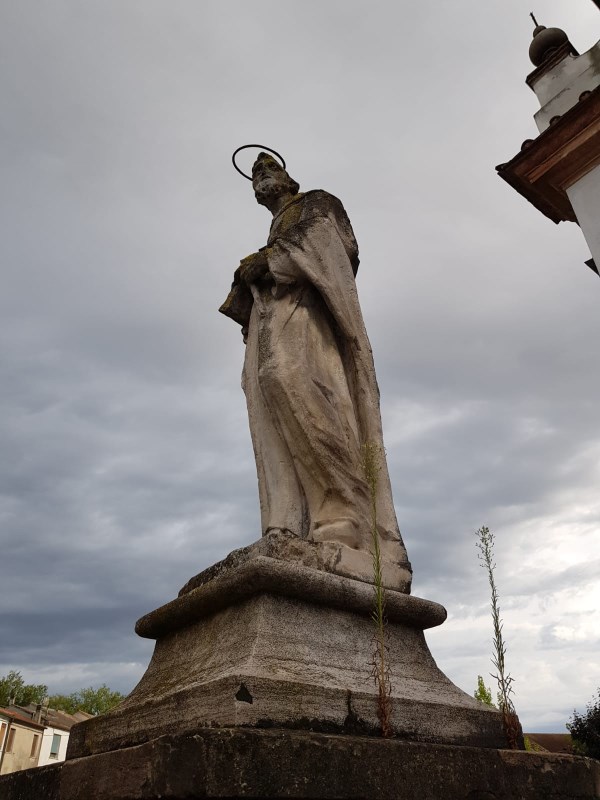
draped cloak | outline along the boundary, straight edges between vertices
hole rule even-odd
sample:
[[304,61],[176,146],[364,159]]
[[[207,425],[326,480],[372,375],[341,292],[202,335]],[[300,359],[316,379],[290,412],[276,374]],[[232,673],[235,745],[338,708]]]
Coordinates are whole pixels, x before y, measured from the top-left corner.
[[371,348],[363,322],[355,282],[359,250],[349,220],[339,199],[319,189],[298,195],[274,217],[266,250],[268,275],[253,285],[242,385],[246,395],[252,440],[256,459],[263,535],[273,529],[286,529],[299,536],[317,541],[335,541],[363,551],[371,548],[371,496],[365,473],[364,448],[368,443],[378,458],[376,501],[378,531],[383,542],[395,542],[394,552],[406,560],[396,518],[383,446],[378,390]]

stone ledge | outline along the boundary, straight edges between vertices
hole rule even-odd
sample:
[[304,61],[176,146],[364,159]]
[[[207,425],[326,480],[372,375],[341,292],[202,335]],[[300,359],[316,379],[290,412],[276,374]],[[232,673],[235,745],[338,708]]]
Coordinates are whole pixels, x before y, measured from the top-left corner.
[[[67,756],[69,760],[140,745],[163,735],[192,735],[210,729],[248,728],[294,730],[380,738],[380,724],[376,716],[376,701],[372,694],[355,694],[339,689],[319,689],[304,685],[270,681],[263,679],[242,679],[231,676],[205,686],[188,688],[156,702],[149,701],[134,709],[122,708],[72,727]],[[475,746],[495,749],[506,742],[498,714],[482,709],[410,699],[392,702],[391,723],[396,736],[412,741],[439,743],[453,742],[460,746]]]
[[[177,598],[139,619],[136,625],[136,633],[141,637],[155,639],[184,627],[259,593],[264,593],[303,600],[316,604],[371,616],[373,609],[373,584],[304,566],[300,563],[287,562],[264,556],[256,556],[247,561],[223,571],[218,571],[206,582],[202,582],[195,588],[187,590]],[[386,615],[389,622],[400,622],[422,630],[441,625],[447,617],[446,610],[440,604],[397,591],[386,589]]]
[[[110,711],[72,727],[67,756],[68,760],[137,745],[164,735],[192,734],[199,729],[251,726],[370,734],[379,732],[377,690],[372,676],[374,625],[368,614],[275,595],[269,590],[235,603],[227,593],[229,606],[159,637],[147,671],[127,699]],[[498,748],[505,742],[500,715],[458,688],[438,669],[419,627],[389,620],[386,629],[394,734],[421,741]],[[318,579],[345,585],[359,583],[320,572]],[[350,697],[352,716],[360,719],[360,726],[346,731]],[[402,602],[427,603],[401,594]],[[373,588],[359,584],[369,596]],[[203,586],[185,597],[203,592]]]
[[[324,800],[485,800],[592,800],[600,797],[600,763],[581,757],[441,745],[302,732],[224,729],[201,731],[192,736],[165,736],[140,746],[65,762],[60,771],[45,772],[38,781],[39,790],[47,785],[49,791],[36,796],[45,800],[190,800],[205,798],[266,798],[310,798]],[[0,778],[1,800],[34,800],[29,788],[38,770],[29,770]]]
[[[339,575],[373,584],[373,559],[370,551],[358,550],[342,544],[333,542],[321,542],[300,538],[289,531],[277,530],[268,532],[251,544],[233,551],[220,561],[191,578],[178,594],[183,595],[229,570],[236,568],[259,555],[288,563],[295,563],[309,568]],[[380,540],[382,576],[384,585],[391,590],[410,594],[412,571],[410,562],[398,560],[403,552],[399,540],[393,541]]]
[[60,782],[63,763],[57,763],[51,765],[27,769],[0,776],[0,800],[60,800]]

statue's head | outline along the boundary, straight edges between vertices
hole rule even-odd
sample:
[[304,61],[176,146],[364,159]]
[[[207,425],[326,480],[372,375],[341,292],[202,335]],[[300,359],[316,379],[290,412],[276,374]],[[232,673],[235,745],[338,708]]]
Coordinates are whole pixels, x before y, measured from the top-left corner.
[[271,209],[274,203],[284,196],[289,195],[290,199],[299,192],[299,184],[291,178],[285,169],[271,156],[262,151],[258,156],[252,168],[252,182],[257,202]]

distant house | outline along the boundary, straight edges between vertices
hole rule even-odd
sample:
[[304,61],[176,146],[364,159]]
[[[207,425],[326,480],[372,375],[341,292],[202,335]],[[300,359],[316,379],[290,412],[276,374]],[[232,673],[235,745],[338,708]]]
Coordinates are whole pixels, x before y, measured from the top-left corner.
[[[65,760],[70,730],[75,723],[88,719],[93,715],[80,711],[72,714],[33,704],[26,706],[11,705],[8,709],[0,709],[0,741],[6,737],[6,753],[0,767],[0,774],[36,766],[41,766]],[[8,725],[6,733],[2,734],[2,714],[7,715],[7,719],[13,720],[12,724]],[[28,740],[30,744],[29,752],[27,748]]]
[[5,774],[32,767],[37,766],[41,742],[45,727],[31,718],[13,709],[0,708],[0,774]]
[[72,714],[48,708],[43,710],[42,720],[45,726],[39,757],[38,766],[42,766],[59,761],[65,761],[66,752],[70,731],[73,725],[94,716],[82,711]]

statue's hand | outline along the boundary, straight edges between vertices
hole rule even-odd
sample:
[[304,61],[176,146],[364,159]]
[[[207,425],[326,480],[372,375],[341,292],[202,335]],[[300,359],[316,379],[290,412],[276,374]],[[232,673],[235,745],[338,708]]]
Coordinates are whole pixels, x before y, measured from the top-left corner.
[[258,252],[248,256],[241,261],[238,269],[240,281],[249,285],[258,281],[268,272],[268,264],[265,252]]

